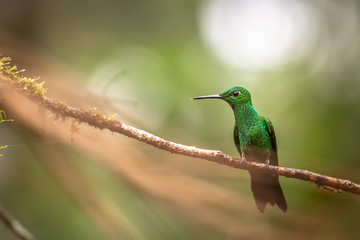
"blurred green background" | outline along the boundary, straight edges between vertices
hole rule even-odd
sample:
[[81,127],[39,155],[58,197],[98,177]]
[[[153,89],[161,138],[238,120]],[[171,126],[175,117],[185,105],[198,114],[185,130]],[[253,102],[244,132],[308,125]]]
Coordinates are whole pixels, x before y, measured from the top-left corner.
[[[0,51],[3,56],[9,56],[19,68],[25,68],[27,76],[40,76],[48,90],[47,95],[77,107],[97,108],[128,124],[175,142],[207,149],[217,149],[234,156],[238,156],[232,140],[233,116],[230,108],[222,101],[191,102],[191,97],[219,93],[233,86],[243,86],[251,92],[255,108],[273,121],[276,130],[280,166],[300,168],[360,183],[360,67],[360,2],[355,0],[342,1],[220,0],[195,1],[183,0],[96,0],[88,1],[0,0]],[[247,172],[196,159],[168,154],[130,139],[81,125],[72,142],[70,128],[61,126],[72,122],[56,120],[56,127],[49,123],[37,126],[28,122],[54,121],[49,113],[40,114],[36,108],[24,118],[18,117],[14,99],[1,102],[1,106],[14,121],[1,124],[0,145],[8,145],[0,159],[0,202],[39,239],[286,239],[360,239],[360,198],[348,193],[338,194],[319,189],[314,185],[299,180],[280,178],[288,205],[288,211],[285,215],[275,208],[268,207],[264,215],[258,212],[253,201]],[[0,223],[0,239],[11,240],[16,239],[4,225]]]

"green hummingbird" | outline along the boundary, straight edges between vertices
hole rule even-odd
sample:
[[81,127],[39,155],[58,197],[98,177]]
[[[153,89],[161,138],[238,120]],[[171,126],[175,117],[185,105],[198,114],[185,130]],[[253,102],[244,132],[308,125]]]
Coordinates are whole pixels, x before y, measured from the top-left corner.
[[[234,87],[220,94],[194,97],[193,100],[202,99],[220,99],[224,100],[230,105],[233,110],[235,118],[235,125],[233,135],[235,144],[237,149],[240,154],[242,161],[250,161],[278,166],[278,159],[276,139],[273,125],[269,119],[259,114],[252,105],[251,96],[247,89],[240,87]],[[282,190],[279,181],[278,175],[274,175],[264,174],[249,170],[251,181],[251,189],[258,209],[263,213],[268,202],[272,207],[275,203],[284,213],[287,211],[287,204]]]

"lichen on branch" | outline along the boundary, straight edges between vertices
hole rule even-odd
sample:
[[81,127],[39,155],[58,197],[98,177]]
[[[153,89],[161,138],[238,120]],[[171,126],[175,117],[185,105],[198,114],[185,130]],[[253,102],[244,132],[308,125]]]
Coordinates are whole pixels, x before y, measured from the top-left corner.
[[0,55],[0,74],[1,79],[14,86],[22,92],[30,96],[42,98],[43,96],[44,98],[45,90],[43,86],[45,82],[39,82],[39,78],[30,78],[22,76],[21,73],[25,71],[24,69],[20,70],[17,70],[17,66],[15,65],[11,65],[11,58],[7,57],[1,57]]

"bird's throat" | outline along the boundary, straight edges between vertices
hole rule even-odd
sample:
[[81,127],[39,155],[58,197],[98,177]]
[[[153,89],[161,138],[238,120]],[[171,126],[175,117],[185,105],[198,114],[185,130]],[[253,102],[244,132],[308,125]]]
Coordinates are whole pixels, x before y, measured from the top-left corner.
[[242,104],[240,105],[236,105],[233,107],[236,125],[237,125],[240,132],[241,132],[246,129],[250,129],[249,128],[258,118],[259,117],[257,112],[252,105],[248,104]]

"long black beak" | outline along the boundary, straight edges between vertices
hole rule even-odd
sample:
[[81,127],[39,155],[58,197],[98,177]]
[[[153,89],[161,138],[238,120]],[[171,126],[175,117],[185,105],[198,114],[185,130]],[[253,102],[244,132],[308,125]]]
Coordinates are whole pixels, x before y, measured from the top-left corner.
[[194,97],[193,100],[204,99],[211,99],[211,98],[215,99],[219,99],[223,98],[218,94],[214,94],[216,95],[212,95],[202,96]]

